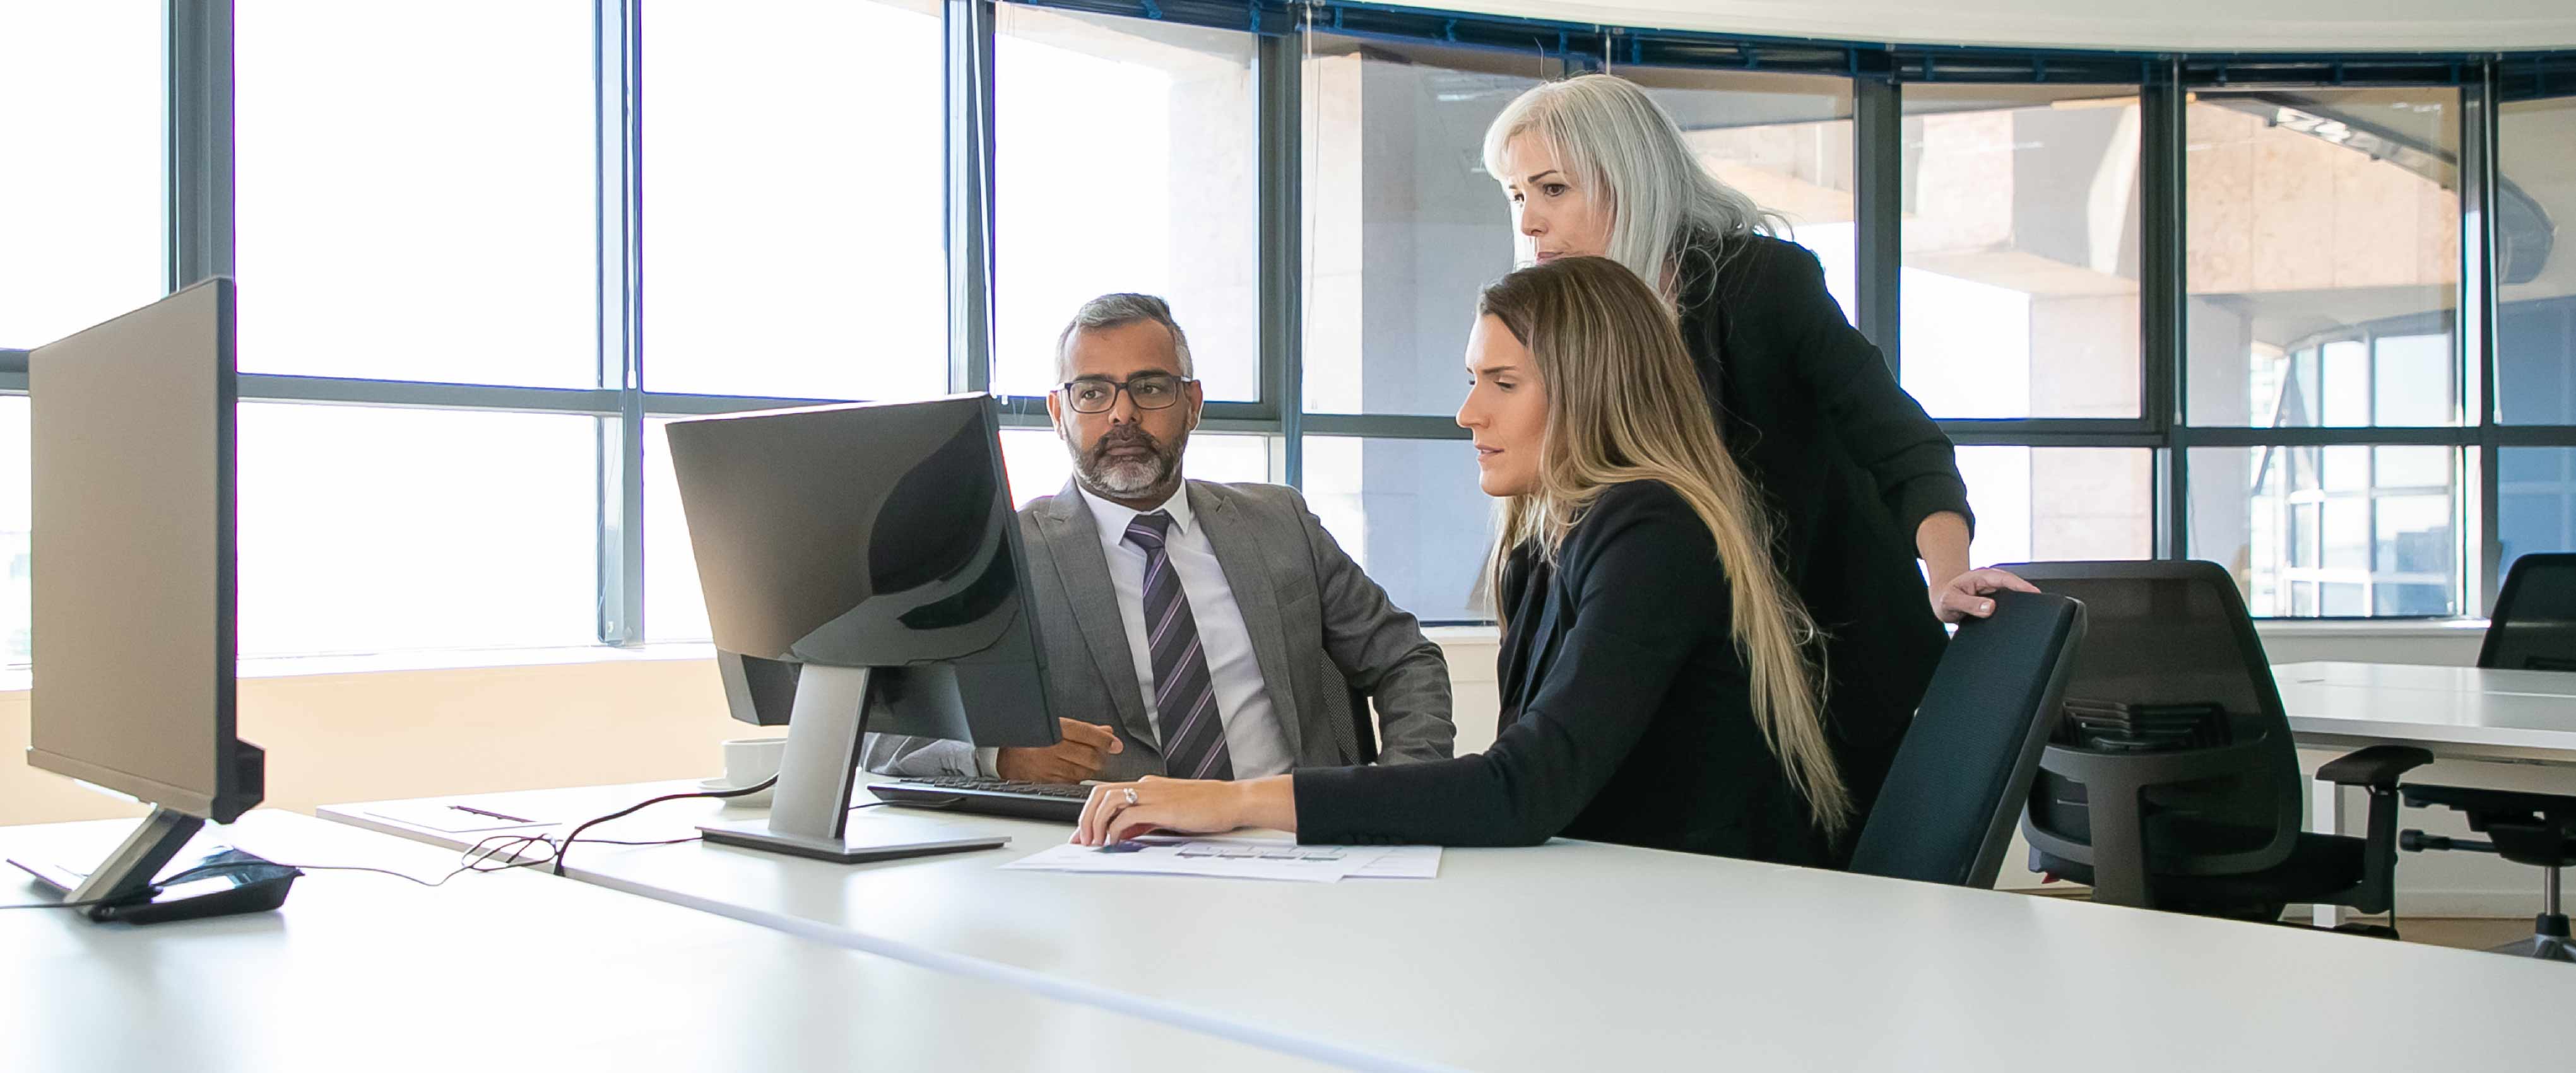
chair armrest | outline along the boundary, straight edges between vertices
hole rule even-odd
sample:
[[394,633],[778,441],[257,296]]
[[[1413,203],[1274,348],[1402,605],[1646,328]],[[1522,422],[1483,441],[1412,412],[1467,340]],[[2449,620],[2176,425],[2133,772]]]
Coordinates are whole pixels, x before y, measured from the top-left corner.
[[2400,776],[2406,771],[2432,762],[2434,758],[2427,750],[2413,747],[2383,745],[2369,747],[2338,758],[2320,767],[2316,779],[2344,786],[2364,786],[2384,790],[2394,789]]

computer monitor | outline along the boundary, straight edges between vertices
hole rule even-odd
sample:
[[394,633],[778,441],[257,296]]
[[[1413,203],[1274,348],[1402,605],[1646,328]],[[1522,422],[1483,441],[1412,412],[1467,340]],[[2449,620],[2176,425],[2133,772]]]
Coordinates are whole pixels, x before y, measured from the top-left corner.
[[236,737],[235,289],[231,279],[214,278],[30,353],[33,680],[29,764],[153,805],[151,813],[105,864],[84,872],[13,861],[78,902],[99,901],[90,916],[145,919],[130,909],[153,900],[152,881],[207,820],[227,824],[263,799],[264,753]]
[[[729,691],[754,685],[740,670],[768,663],[793,665],[793,695],[787,743],[768,821],[705,826],[707,840],[843,862],[999,845],[1000,839],[958,839],[954,827],[938,819],[871,814],[854,822],[848,811],[865,731],[937,736],[996,746],[1040,747],[1057,742],[1057,723],[1047,708],[1035,622],[1024,605],[1026,561],[1000,455],[998,399],[977,394],[910,403],[841,405],[673,422],[666,433],[716,645],[725,656]],[[766,689],[781,689],[784,676],[767,668]]]

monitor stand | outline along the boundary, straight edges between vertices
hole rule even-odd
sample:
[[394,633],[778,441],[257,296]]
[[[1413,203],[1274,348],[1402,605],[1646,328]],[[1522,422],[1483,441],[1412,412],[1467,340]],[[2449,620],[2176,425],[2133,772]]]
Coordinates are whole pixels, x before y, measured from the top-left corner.
[[186,876],[165,891],[153,881],[204,826],[204,818],[157,806],[104,863],[87,872],[54,864],[16,860],[8,861],[71,903],[98,902],[81,910],[91,920],[146,924],[274,910],[282,904],[299,870],[234,850],[222,850],[174,874]]
[[1006,844],[1009,837],[966,835],[948,819],[874,812],[859,818],[854,831],[850,811],[853,784],[859,771],[873,672],[868,669],[806,664],[800,673],[769,819],[702,825],[699,829],[708,843],[794,855],[839,863],[853,863],[993,848]]

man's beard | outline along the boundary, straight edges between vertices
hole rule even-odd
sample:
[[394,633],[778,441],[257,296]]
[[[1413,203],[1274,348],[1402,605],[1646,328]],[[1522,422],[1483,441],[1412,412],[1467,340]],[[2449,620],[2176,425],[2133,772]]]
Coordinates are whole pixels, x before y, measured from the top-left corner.
[[[1119,425],[1102,436],[1088,451],[1073,451],[1077,472],[1083,484],[1099,494],[1120,498],[1138,498],[1163,486],[1178,475],[1181,456],[1188,435],[1185,431],[1166,445],[1134,425]],[[1109,457],[1111,449],[1142,446],[1150,453],[1141,457]]]

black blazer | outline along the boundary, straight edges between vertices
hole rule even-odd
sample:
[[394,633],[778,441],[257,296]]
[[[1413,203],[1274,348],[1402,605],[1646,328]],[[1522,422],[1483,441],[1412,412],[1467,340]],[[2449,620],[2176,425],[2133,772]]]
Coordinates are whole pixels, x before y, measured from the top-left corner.
[[1827,710],[1844,776],[1864,809],[1872,800],[1937,664],[1947,636],[1932,613],[1917,559],[1915,530],[1933,512],[1954,512],[1972,519],[1952,445],[1917,402],[1898,385],[1877,349],[1849,324],[1827,290],[1817,258],[1798,244],[1749,235],[1718,246],[1702,243],[1681,258],[1680,326],[1725,441],[1773,511],[1779,565],[1826,634]]
[[1536,844],[1556,835],[1795,864],[1833,864],[1830,849],[1752,720],[1747,671],[1730,638],[1730,589],[1706,526],[1672,488],[1649,480],[1606,489],[1568,534],[1553,568],[1526,548],[1513,557],[1500,600],[1510,610],[1500,662],[1504,725],[1494,745],[1481,755],[1392,767],[1304,769],[1294,775],[1299,838],[1320,843]]

